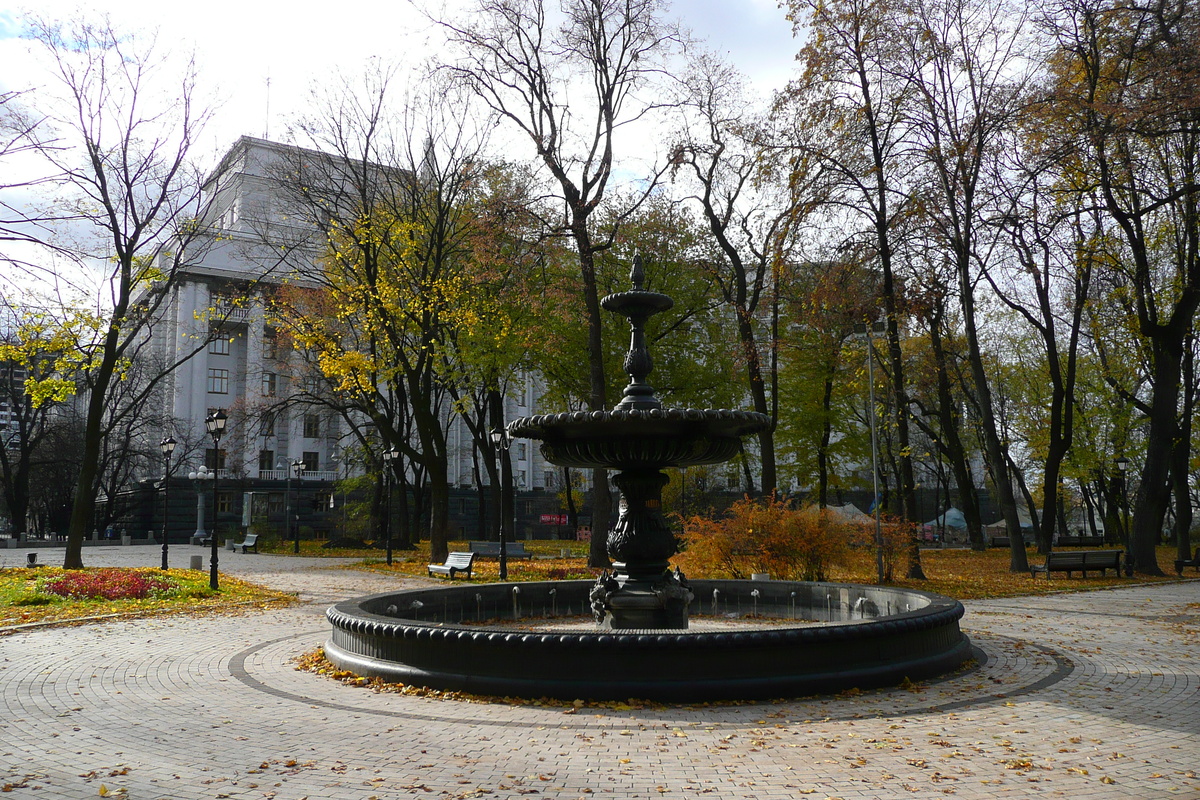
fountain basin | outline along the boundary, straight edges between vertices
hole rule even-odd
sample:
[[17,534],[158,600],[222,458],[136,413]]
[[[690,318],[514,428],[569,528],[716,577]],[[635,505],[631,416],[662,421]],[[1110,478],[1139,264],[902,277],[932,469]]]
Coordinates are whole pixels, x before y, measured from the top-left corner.
[[775,581],[693,580],[691,612],[731,621],[723,630],[555,630],[554,620],[589,613],[590,580],[453,586],[386,593],[339,603],[326,612],[333,629],[325,647],[327,657],[336,665],[360,675],[437,689],[506,696],[607,700],[633,698],[678,702],[772,698],[886,685],[932,677],[954,669],[971,657],[970,642],[958,627],[964,607],[952,598],[910,590],[852,584]]

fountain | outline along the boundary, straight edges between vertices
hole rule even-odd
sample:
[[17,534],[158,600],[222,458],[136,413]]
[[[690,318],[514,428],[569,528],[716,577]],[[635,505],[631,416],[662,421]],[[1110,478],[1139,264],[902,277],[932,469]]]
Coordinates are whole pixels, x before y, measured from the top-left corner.
[[687,629],[688,607],[694,597],[681,573],[670,571],[669,560],[677,551],[676,539],[661,511],[661,489],[669,481],[662,468],[724,463],[738,452],[741,437],[762,431],[770,424],[765,414],[732,410],[665,409],[646,380],[654,365],[645,341],[645,325],[650,316],[673,307],[668,295],[643,290],[644,272],[639,255],[629,276],[634,289],[604,297],[602,307],[629,318],[632,340],[623,364],[630,380],[614,410],[530,416],[509,423],[509,436],[542,440],[542,452],[549,462],[566,467],[616,469],[614,482],[620,492],[619,519],[608,534],[607,547],[615,572],[600,576],[592,593],[593,607],[598,623],[613,629]]
[[[964,607],[950,598],[916,591],[859,585],[780,581],[690,581],[669,563],[678,545],[661,510],[661,490],[668,480],[662,468],[726,462],[738,452],[741,437],[761,431],[770,423],[766,415],[734,410],[664,408],[646,380],[654,366],[645,342],[645,321],[673,305],[668,296],[645,290],[642,260],[636,257],[630,277],[633,289],[604,297],[602,307],[629,318],[632,341],[623,366],[631,379],[613,410],[528,416],[509,423],[509,436],[541,440],[544,457],[557,465],[615,470],[621,512],[606,541],[614,569],[595,580],[451,587],[387,593],[338,604],[326,613],[334,629],[324,649],[331,662],[358,674],[443,689],[516,696],[610,699],[634,697],[689,701],[765,698],[845,688],[883,685],[932,676],[957,667],[970,657],[970,643],[957,626]],[[717,620],[698,627],[688,624],[691,609]],[[596,624],[586,627],[565,622],[590,613]],[[532,619],[549,606],[552,615]]]

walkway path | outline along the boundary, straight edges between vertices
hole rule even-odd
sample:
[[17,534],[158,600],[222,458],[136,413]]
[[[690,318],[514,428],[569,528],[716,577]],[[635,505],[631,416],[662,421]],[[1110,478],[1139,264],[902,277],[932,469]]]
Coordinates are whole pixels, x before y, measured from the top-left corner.
[[[579,708],[452,702],[371,692],[294,670],[292,660],[325,640],[324,608],[338,599],[402,585],[390,578],[331,568],[330,561],[221,553],[221,565],[228,573],[301,592],[302,605],[235,616],[129,620],[89,626],[39,629],[0,637],[0,781],[17,798],[86,798],[123,791],[133,800],[204,798],[346,798],[622,798],[944,798],[1200,798],[1200,581],[1043,597],[968,602],[963,626],[986,660],[976,669],[923,687],[752,704],[703,707]],[[157,563],[149,548],[98,547],[86,552],[89,565]],[[0,566],[25,563],[22,550],[0,551]],[[181,545],[178,559],[202,550]]]

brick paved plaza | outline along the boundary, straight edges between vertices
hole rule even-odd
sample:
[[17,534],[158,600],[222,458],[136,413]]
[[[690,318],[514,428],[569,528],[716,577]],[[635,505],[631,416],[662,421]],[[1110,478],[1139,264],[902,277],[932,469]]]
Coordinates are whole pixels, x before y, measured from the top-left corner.
[[[291,660],[323,643],[327,630],[323,610],[335,600],[402,586],[390,578],[331,568],[332,562],[221,552],[221,566],[231,574],[301,592],[301,606],[237,616],[128,620],[73,627],[47,627],[0,635],[0,784],[15,798],[90,798],[106,792],[136,800],[207,798],[343,799],[440,798],[784,798],[1200,798],[1200,581],[1040,597],[968,602],[963,625],[983,659],[972,671],[917,687],[744,705],[578,709],[443,701],[376,693],[294,670]],[[157,565],[160,551],[152,547],[96,547],[84,551],[88,565]],[[0,551],[3,566],[24,564],[24,550]],[[181,565],[201,547],[173,547],[172,562]],[[42,562],[61,559],[61,551],[40,550]]]

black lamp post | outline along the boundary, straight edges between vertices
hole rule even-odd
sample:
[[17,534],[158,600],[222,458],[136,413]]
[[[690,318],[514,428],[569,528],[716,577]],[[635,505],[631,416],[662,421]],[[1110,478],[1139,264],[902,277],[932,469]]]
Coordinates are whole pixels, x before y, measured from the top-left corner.
[[504,491],[503,468],[505,460],[505,455],[511,445],[511,440],[503,428],[492,430],[490,437],[493,444],[496,458],[498,479],[500,484],[499,522],[499,576],[501,580],[507,580],[506,515],[504,509],[503,495]]
[[872,454],[872,468],[873,500],[875,531],[874,538],[877,581],[881,585],[884,581],[883,541],[880,514],[878,450],[878,442],[874,380],[873,347],[872,333],[883,333],[886,329],[886,324],[882,321],[877,321],[870,324],[858,323],[854,325],[854,333],[866,336],[868,357],[869,401],[870,405],[869,414]]
[[1115,465],[1121,476],[1121,501],[1122,510],[1121,519],[1125,537],[1126,555],[1125,570],[1126,576],[1133,576],[1134,566],[1129,514],[1129,505],[1127,475],[1130,462],[1127,457],[1122,456],[1115,459]]
[[161,569],[168,570],[168,528],[169,500],[170,460],[177,443],[174,439],[168,436],[162,439],[160,443],[160,450],[164,457],[165,463],[165,468],[163,485],[164,505],[163,536]]
[[393,559],[391,528],[391,519],[392,513],[391,502],[394,483],[394,466],[400,455],[398,448],[392,447],[382,453],[382,458],[384,463],[385,501],[385,514],[384,525],[386,556],[386,565],[392,565]]
[[219,507],[218,476],[220,461],[219,443],[225,429],[227,421],[227,416],[223,410],[218,408],[205,419],[206,430],[213,440],[214,446],[213,492],[214,501],[213,522],[213,531],[211,536],[210,565],[210,589],[219,590],[218,569],[218,511]]
[[[290,496],[290,477],[294,475],[297,480],[301,478],[305,470],[305,465],[303,461],[296,459],[290,463],[289,482],[289,487],[288,491]],[[298,554],[300,551],[299,528],[298,521],[298,509],[293,527],[294,553]],[[293,524],[293,520],[289,519],[289,524]]]

